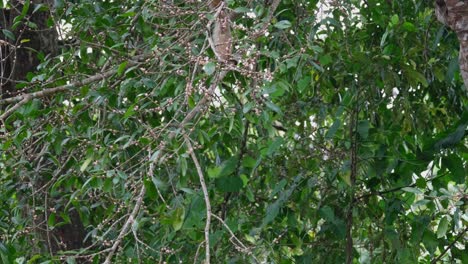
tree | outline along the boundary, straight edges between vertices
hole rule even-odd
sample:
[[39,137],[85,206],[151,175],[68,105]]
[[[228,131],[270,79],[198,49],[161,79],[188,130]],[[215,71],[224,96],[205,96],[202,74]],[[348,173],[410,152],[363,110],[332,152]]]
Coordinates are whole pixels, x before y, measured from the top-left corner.
[[[10,2],[10,6],[2,10],[3,14],[4,36],[4,43],[2,70],[2,87],[1,94],[3,98],[11,97],[28,91],[28,86],[22,82],[32,75],[35,69],[40,63],[41,58],[57,56],[58,50],[58,36],[51,19],[51,13],[52,1],[39,0],[23,2],[14,0]],[[84,246],[83,241],[86,234],[76,210],[72,209],[68,212],[68,223],[49,231],[47,224],[48,213],[39,208],[54,207],[55,202],[49,198],[48,193],[42,191],[51,183],[43,180],[48,177],[50,163],[42,158],[42,151],[46,146],[40,143],[28,150],[27,161],[36,166],[34,174],[25,178],[23,184],[28,184],[30,189],[35,193],[37,201],[29,208],[27,213],[33,220],[32,225],[34,233],[38,234],[35,238],[36,242],[31,244],[40,248],[45,245],[42,249],[47,249],[51,254],[55,253],[60,249],[76,249]],[[19,196],[20,200],[29,199],[29,197],[23,197]],[[15,90],[16,87],[24,89]],[[34,141],[38,137],[33,137]]]
[[447,1],[443,0],[436,0],[436,12],[437,18],[440,22],[454,30],[457,36],[460,43],[460,47],[459,56],[461,73],[463,78],[465,82],[465,87],[468,87],[468,45],[467,41],[468,37],[467,33],[468,27],[468,22],[466,14],[468,11],[468,5],[461,1],[455,1],[451,0]]
[[[466,238],[467,125],[468,119],[466,92],[458,68],[457,28],[453,34],[436,21],[433,4],[422,1],[277,1],[93,1],[55,1],[50,7],[31,1],[28,10],[53,10],[49,25],[59,28],[62,45],[57,53],[47,56],[37,53],[38,64],[17,83],[12,95],[1,99],[2,139],[0,146],[1,229],[0,256],[5,263],[36,261],[112,263],[187,263],[255,263],[265,261],[283,263],[409,263],[447,261],[463,263],[468,257],[462,248]],[[47,219],[45,229],[55,233],[77,217],[86,231],[81,247],[50,251],[39,247],[30,250],[31,241],[41,236],[31,210],[39,211]],[[6,28],[1,30],[10,47],[18,47],[22,39],[16,31]],[[11,15],[14,5],[12,1],[6,7],[11,19],[27,25],[29,16]],[[35,175],[40,175],[40,186],[33,184]]]

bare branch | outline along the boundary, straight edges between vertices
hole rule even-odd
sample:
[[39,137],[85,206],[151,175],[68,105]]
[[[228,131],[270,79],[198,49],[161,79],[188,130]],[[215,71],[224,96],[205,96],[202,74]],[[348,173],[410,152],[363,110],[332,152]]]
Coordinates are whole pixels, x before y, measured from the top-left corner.
[[[201,110],[206,104],[210,99],[215,90],[219,83],[223,80],[227,73],[226,71],[221,71],[215,78],[208,91],[207,91],[205,95],[199,102],[186,116],[180,124],[179,127],[182,128],[192,119],[193,119],[196,114],[201,111]],[[174,132],[169,135],[169,138],[172,138],[177,134]]]
[[[143,201],[144,193],[145,195],[146,190],[143,184],[136,202],[134,209],[126,221],[113,245],[109,250],[109,253],[105,260],[104,264],[110,264],[113,256],[115,253],[118,247],[127,233],[136,216]],[[192,119],[197,115],[209,100],[212,94],[217,86],[222,80],[226,74],[226,71],[221,71],[215,78],[209,89],[205,95],[191,111],[187,115],[179,125],[180,130]],[[207,251],[206,255],[208,260],[205,264],[209,264],[209,232],[211,211],[211,207],[208,198],[207,203],[207,226],[205,229],[205,235],[206,239]],[[188,142],[189,149],[190,155],[191,153],[193,159],[195,157],[194,163],[196,161],[197,170],[200,176],[200,182],[204,181],[202,182],[202,188],[204,188],[204,192],[208,193],[201,170],[200,166],[193,151],[193,147],[188,140],[187,140],[189,136],[185,135],[185,141]],[[169,132],[168,137],[172,139],[177,135],[177,130]],[[164,145],[159,150],[159,154],[155,157],[155,161],[160,159],[159,158],[162,154],[164,150]],[[206,232],[208,232],[208,236],[206,236]]]
[[142,186],[136,202],[135,206],[127,220],[121,230],[117,238],[114,242],[112,248],[111,246],[110,251],[106,258],[104,262],[104,264],[110,264],[113,256],[115,253],[118,247],[121,243],[126,234],[137,215],[141,206],[143,202],[143,200],[146,190],[146,189],[143,183]]
[[441,259],[455,244],[460,238],[464,236],[465,233],[468,232],[468,227],[467,227],[462,231],[457,235],[457,236],[447,247],[440,255],[433,260],[432,259],[431,264],[433,264],[438,263]]
[[209,238],[211,222],[211,204],[209,199],[209,195],[201,167],[197,158],[194,152],[194,150],[189,138],[186,134],[185,136],[184,134],[185,142],[188,148],[188,152],[192,159],[195,165],[197,171],[204,196],[205,203],[206,207],[206,220],[204,234],[205,232],[205,264],[210,264],[210,240]]
[[[105,72],[94,75],[85,79],[72,82],[68,84],[52,88],[48,88],[43,90],[31,93],[25,94],[20,95],[0,100],[0,105],[14,103],[19,102],[0,116],[3,120],[21,106],[35,98],[40,98],[60,92],[68,91],[108,78],[117,73],[119,69],[114,69]],[[134,60],[129,61],[126,66],[127,68],[135,66],[140,64],[142,60],[148,59],[150,55],[145,55],[134,58]]]
[[3,113],[0,117],[0,121],[3,122],[4,122],[5,119],[15,111],[23,105],[27,103],[27,102],[31,100],[31,96],[30,95],[27,95],[23,96],[23,99]]
[[244,245],[242,241],[241,242],[229,227],[223,220],[223,219],[215,214],[213,214],[211,215],[222,223],[222,224],[230,234],[232,239],[233,238],[234,238],[238,246],[239,245],[243,251],[250,253],[248,248]]

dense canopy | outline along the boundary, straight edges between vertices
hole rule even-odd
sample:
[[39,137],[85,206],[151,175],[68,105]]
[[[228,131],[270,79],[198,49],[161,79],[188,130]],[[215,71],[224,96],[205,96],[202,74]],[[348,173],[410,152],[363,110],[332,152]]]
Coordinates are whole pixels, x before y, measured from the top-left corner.
[[468,164],[468,90],[462,82],[468,68],[468,21],[468,4],[455,0],[386,0],[282,0],[223,0],[207,1],[183,0],[72,0],[12,0],[0,2],[0,263],[401,263],[468,263],[468,201],[467,186]]

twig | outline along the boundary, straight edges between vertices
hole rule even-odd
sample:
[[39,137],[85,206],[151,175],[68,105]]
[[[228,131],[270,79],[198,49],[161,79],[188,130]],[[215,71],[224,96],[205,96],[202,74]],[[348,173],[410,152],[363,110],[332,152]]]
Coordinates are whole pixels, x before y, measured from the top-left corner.
[[196,251],[193,263],[196,264],[198,260],[199,253],[202,243],[203,245],[205,241],[202,241],[198,246]]
[[457,236],[454,241],[451,242],[447,247],[438,257],[431,261],[431,264],[435,264],[436,263],[447,253],[449,249],[451,249],[460,238],[468,231],[468,227],[464,227],[466,228],[461,232]]
[[223,220],[223,219],[215,214],[213,214],[211,215],[222,223],[222,224],[227,230],[230,234],[232,239],[233,238],[236,242],[238,246],[240,246],[242,251],[246,252],[250,255],[251,253],[249,249],[244,245],[242,241],[241,242],[229,227]]
[[[15,111],[23,105],[30,101],[33,98],[29,95],[25,95],[23,99],[3,113],[0,117],[0,121],[4,122],[5,119]],[[1,105],[1,100],[0,103]]]
[[[48,88],[40,91],[27,94],[24,94],[4,99],[0,100],[0,105],[5,104],[14,103],[24,99],[28,96],[32,98],[38,98],[42,97],[59,92],[68,90],[74,88],[80,87],[109,77],[115,74],[119,70],[115,69],[114,70],[110,70],[103,73],[99,73],[85,79],[77,81],[64,85],[52,88]],[[142,56],[139,56],[133,61],[128,62],[126,66],[127,68],[130,67],[135,66],[141,63],[140,59],[141,60],[146,58]]]
[[192,159],[195,165],[197,171],[204,196],[205,203],[206,207],[206,220],[204,232],[205,234],[205,264],[210,264],[210,241],[209,234],[210,236],[211,217],[212,213],[211,212],[211,204],[209,199],[209,195],[201,167],[197,158],[194,152],[194,150],[189,138],[187,135],[184,135],[185,142],[188,148],[188,152]]
[[[175,137],[178,133],[177,131],[181,129],[192,119],[198,114],[208,101],[211,97],[211,95],[221,80],[223,79],[227,72],[222,70],[217,76],[215,80],[205,95],[198,103],[186,116],[183,120],[178,126],[179,129],[174,130],[169,133],[168,137],[171,139]],[[119,245],[126,234],[131,224],[134,220],[142,203],[144,194],[145,194],[146,190],[143,184],[142,188],[138,197],[137,202],[134,209],[127,220],[112,247],[108,250],[109,252],[104,264],[109,264]],[[159,160],[164,150],[164,146],[160,147],[158,155],[155,157],[155,161]],[[207,246],[208,256],[209,254],[209,246]],[[209,264],[209,262],[205,263]],[[205,187],[206,190],[206,184]]]
[[[0,119],[4,120],[7,117],[14,111],[26,103],[35,98],[39,98],[54,94],[60,92],[71,90],[75,88],[90,84],[104,79],[110,77],[118,72],[118,69],[110,70],[103,73],[99,73],[85,79],[72,82],[68,84],[52,88],[48,88],[40,91],[20,95],[0,100],[0,105],[14,103],[19,102],[16,104],[2,115]],[[149,55],[142,56],[138,56],[133,59],[127,63],[126,68],[132,67],[140,64],[142,60],[149,58]]]
[[[226,71],[222,71],[214,78],[216,78],[214,82],[211,85],[209,89],[205,94],[204,96],[194,108],[190,111],[179,125],[179,128],[183,128],[197,113],[201,111],[201,110],[209,100],[214,92],[216,88],[218,85],[226,75],[227,73]],[[169,138],[173,138],[176,134],[175,132],[169,135]]]
[[[403,188],[410,187],[415,187],[416,185],[416,183],[412,183],[412,184],[404,186],[396,187],[388,190],[380,191],[375,191],[361,195],[355,198],[354,200],[356,201],[376,195],[378,196],[382,196],[386,194],[396,192],[402,190]],[[447,175],[446,173],[438,175],[437,176],[427,180],[427,182],[429,182],[439,178],[443,177]]]
[[282,1],[280,0],[274,0],[271,4],[269,9],[269,13],[268,16],[261,29],[253,34],[253,38],[257,38],[264,33],[267,29],[274,15],[274,13],[279,5],[279,3]]
[[[242,160],[247,150],[246,148],[247,146],[248,132],[250,124],[248,120],[247,119],[245,126],[241,145],[238,160],[236,166],[235,172],[235,176],[238,176],[239,174],[240,169]],[[232,195],[232,192],[228,192],[225,196],[223,202],[221,206],[221,213],[222,219],[226,219],[227,213],[228,207],[227,209],[228,203]]]
[[[164,203],[165,207],[169,209],[170,207],[167,203],[163,196],[162,195],[160,191],[158,186],[156,185],[154,185],[157,191],[158,195],[162,201]],[[148,176],[152,179],[154,176],[154,162],[149,163]],[[148,154],[149,157],[147,158],[150,159],[151,157],[151,149]]]
[[111,246],[110,251],[106,258],[104,262],[104,264],[110,264],[112,259],[112,258],[123,239],[137,215],[141,206],[143,202],[143,200],[146,190],[146,189],[143,183],[139,194],[137,198],[137,201],[134,208],[131,213],[121,230],[117,238],[114,242],[112,248]]

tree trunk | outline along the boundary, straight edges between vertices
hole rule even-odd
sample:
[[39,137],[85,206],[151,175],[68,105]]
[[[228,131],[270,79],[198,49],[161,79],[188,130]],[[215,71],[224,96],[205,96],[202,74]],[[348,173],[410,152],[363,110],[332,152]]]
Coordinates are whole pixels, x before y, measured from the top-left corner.
[[438,20],[455,31],[460,42],[459,61],[461,73],[466,89],[468,89],[468,2],[461,0],[436,0],[436,15]]
[[[5,25],[5,29],[11,32],[15,37],[14,41],[6,35],[0,36],[1,58],[0,72],[1,76],[0,83],[1,85],[0,94],[3,99],[23,93],[25,89],[18,89],[17,85],[27,78],[28,73],[35,71],[40,62],[37,54],[42,53],[46,56],[53,56],[57,55],[58,49],[58,34],[55,26],[48,26],[48,22],[51,18],[51,12],[53,5],[53,0],[31,0],[29,10],[19,25],[14,26],[14,19],[22,14],[23,6],[24,1],[12,0],[10,2],[11,7],[1,10],[0,19],[1,25]],[[45,212],[36,213],[32,212],[35,231],[40,234],[39,239],[43,241],[38,243],[40,246],[47,245],[47,252],[54,254],[61,250],[71,250],[85,247],[89,243],[84,243],[84,239],[86,235],[86,231],[82,223],[78,212],[73,208],[66,212],[69,216],[71,223],[66,224],[51,230],[47,227],[46,214],[50,215],[50,208],[54,208],[56,203],[46,194],[49,188],[45,188],[43,193],[37,194],[44,202]],[[33,181],[35,191],[46,183],[47,176],[40,171],[35,174]],[[43,5],[43,9],[39,9],[33,13],[34,8],[39,4]],[[38,162],[42,162],[43,159],[34,159]],[[20,197],[23,199],[30,199],[30,197]],[[49,163],[45,167],[54,165]],[[36,198],[36,203],[40,200]]]

